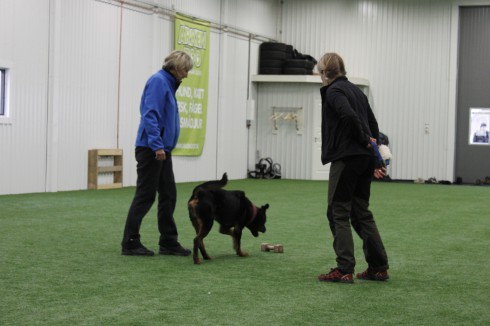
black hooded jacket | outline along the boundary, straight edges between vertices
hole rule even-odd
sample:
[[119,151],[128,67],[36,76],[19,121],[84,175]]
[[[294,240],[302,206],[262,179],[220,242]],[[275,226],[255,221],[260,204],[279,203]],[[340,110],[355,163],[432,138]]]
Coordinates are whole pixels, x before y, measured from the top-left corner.
[[320,90],[322,101],[322,163],[325,164],[339,160],[349,156],[366,155],[374,156],[374,150],[366,148],[371,138],[379,139],[379,131],[376,119],[369,104],[367,96],[355,85],[350,82],[346,77],[338,77],[329,85],[322,87]]

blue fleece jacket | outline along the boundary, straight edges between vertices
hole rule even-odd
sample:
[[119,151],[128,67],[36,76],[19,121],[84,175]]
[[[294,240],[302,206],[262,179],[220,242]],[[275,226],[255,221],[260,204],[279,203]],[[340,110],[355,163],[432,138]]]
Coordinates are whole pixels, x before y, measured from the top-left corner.
[[136,146],[150,147],[154,152],[162,148],[166,152],[170,152],[176,147],[180,132],[180,121],[178,108],[175,93],[180,84],[174,76],[168,71],[161,69],[149,78],[145,86],[141,99],[140,110],[141,118],[136,140]]

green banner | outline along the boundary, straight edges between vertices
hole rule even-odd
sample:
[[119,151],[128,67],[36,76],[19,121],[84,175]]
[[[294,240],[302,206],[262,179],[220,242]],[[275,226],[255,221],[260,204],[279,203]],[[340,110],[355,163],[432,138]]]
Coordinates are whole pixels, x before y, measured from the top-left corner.
[[172,155],[183,156],[201,156],[205,140],[207,111],[208,87],[209,63],[209,53],[210,23],[176,13],[175,24],[175,49],[185,51],[192,57],[194,64],[193,68],[180,86],[176,94],[179,109],[181,133],[176,148],[172,151]]

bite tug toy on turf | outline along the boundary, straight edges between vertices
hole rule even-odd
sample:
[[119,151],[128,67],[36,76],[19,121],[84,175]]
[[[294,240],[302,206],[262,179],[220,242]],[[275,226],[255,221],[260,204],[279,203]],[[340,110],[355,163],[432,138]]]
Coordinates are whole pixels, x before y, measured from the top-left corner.
[[266,252],[270,251],[273,252],[278,253],[282,253],[284,252],[283,245],[281,244],[276,244],[274,245],[266,243],[262,243],[261,246],[261,251]]

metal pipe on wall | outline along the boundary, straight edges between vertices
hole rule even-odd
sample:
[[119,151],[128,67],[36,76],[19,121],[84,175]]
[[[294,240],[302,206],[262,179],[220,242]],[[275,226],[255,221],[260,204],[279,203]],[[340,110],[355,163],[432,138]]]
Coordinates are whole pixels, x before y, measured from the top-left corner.
[[[108,3],[114,3],[119,6],[123,7],[124,6],[128,8],[132,7],[143,10],[147,12],[147,14],[159,14],[163,16],[167,16],[174,19],[177,12],[174,8],[170,8],[159,5],[152,4],[146,1],[142,0],[94,0],[99,2]],[[248,38],[250,36],[257,40],[265,42],[273,41],[277,41],[276,39],[272,39],[266,36],[259,35],[243,29],[234,26],[226,25],[222,24],[221,19],[219,22],[213,21],[194,15],[184,12],[179,12],[182,14],[196,19],[208,21],[210,24],[211,28],[220,32],[224,32]]]

